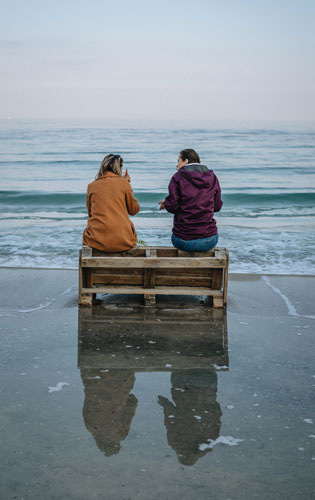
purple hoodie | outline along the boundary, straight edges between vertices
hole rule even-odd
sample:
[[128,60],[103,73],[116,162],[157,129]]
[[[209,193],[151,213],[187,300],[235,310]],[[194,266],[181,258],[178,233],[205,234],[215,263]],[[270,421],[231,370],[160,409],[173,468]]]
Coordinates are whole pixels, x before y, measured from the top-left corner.
[[221,191],[219,182],[213,171],[199,163],[192,163],[181,168],[178,172],[174,174],[168,186],[169,194],[165,200],[165,207],[167,211],[174,214],[173,231],[174,235],[182,239],[187,240],[206,238],[217,234],[216,220],[213,217],[214,212],[219,212],[223,204],[221,200]]

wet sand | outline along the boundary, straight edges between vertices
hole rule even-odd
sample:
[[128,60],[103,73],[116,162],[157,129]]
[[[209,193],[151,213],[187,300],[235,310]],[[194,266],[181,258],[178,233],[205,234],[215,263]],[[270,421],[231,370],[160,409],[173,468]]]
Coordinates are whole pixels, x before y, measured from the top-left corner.
[[315,365],[314,359],[315,329],[315,277],[236,275],[230,277],[227,311],[212,310],[202,298],[162,297],[155,308],[142,308],[140,297],[108,296],[99,307],[77,310],[77,271],[59,270],[5,269],[1,268],[0,334],[1,350],[0,491],[2,499],[77,499],[225,499],[315,499]]

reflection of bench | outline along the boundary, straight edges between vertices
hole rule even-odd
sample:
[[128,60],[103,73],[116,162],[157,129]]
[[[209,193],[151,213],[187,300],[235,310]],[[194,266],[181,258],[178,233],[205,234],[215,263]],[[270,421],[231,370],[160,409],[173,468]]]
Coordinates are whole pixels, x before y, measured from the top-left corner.
[[228,370],[229,365],[228,346],[227,313],[225,309],[210,309],[204,306],[196,305],[193,312],[189,309],[183,309],[180,304],[173,301],[170,308],[164,303],[153,307],[131,307],[125,302],[116,307],[104,304],[90,308],[80,308],[79,312],[78,333],[78,366],[82,369],[100,369],[121,370],[174,372],[178,370],[206,370]]
[[97,293],[128,294],[144,294],[145,305],[154,305],[156,295],[205,295],[213,297],[213,307],[223,307],[226,303],[228,279],[228,253],[226,249],[217,247],[210,251],[199,253],[188,253],[169,247],[138,247],[125,252],[117,253],[103,253],[84,245],[80,251],[79,270],[79,305],[92,306],[93,295]]

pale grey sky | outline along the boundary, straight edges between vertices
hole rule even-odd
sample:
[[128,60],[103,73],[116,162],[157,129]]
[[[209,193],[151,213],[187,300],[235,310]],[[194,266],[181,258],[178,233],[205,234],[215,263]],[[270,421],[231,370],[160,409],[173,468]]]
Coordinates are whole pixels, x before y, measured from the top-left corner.
[[117,0],[112,2],[105,0],[55,0],[51,2],[43,0],[12,0],[1,4],[0,59],[1,71],[0,118],[87,118],[209,120],[315,120],[315,115],[315,2],[311,0],[158,0]]

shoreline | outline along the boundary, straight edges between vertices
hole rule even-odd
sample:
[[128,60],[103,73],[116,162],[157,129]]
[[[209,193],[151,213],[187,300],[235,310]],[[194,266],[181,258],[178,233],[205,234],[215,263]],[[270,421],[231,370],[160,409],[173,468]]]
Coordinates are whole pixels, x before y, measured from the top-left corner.
[[[246,273],[229,271],[229,278],[236,279],[239,277],[252,276],[269,276],[280,277],[311,278],[315,278],[315,274],[293,274],[279,273],[258,272],[260,273],[250,272]],[[48,271],[64,271],[68,272],[72,271],[78,272],[78,268],[65,268],[43,267],[35,267],[13,266],[0,266],[0,270],[26,270],[41,271],[39,270]]]
[[[315,275],[289,275],[242,273],[229,273],[228,293],[226,310],[228,314],[233,312],[244,315],[250,314],[251,309],[260,315],[262,321],[273,309],[275,317],[287,316],[292,317],[302,317],[315,320],[314,310],[315,292]],[[28,310],[48,310],[67,307],[78,307],[78,284],[79,274],[77,269],[31,268],[0,267],[0,274],[2,282],[2,294],[0,308],[0,315],[5,315],[7,310],[21,312]],[[157,308],[169,308],[173,304],[182,304],[183,308],[194,307],[203,304],[208,305],[203,296],[185,296],[180,295],[158,295]],[[98,294],[102,297],[101,304],[105,305],[115,303],[119,306],[128,304],[132,307],[143,307],[143,295]],[[18,303],[18,310],[14,307]]]

